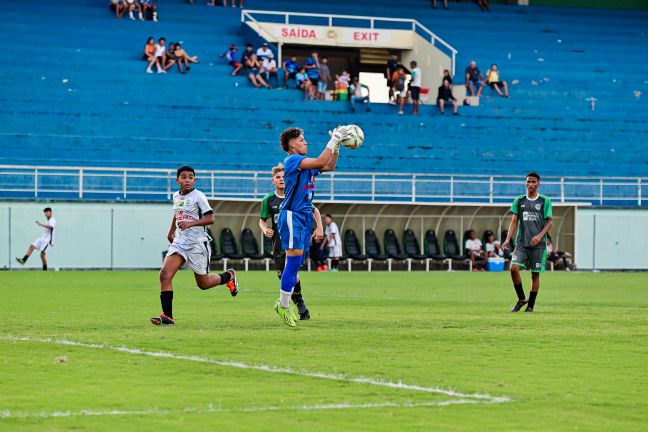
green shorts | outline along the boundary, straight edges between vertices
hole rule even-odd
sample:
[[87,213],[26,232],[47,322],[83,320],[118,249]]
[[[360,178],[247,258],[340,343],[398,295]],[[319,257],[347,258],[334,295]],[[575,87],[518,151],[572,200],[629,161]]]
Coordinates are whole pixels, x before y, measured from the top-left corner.
[[527,269],[533,272],[545,272],[546,256],[547,256],[546,247],[524,247],[516,246],[511,258],[511,264],[519,265],[522,269]]

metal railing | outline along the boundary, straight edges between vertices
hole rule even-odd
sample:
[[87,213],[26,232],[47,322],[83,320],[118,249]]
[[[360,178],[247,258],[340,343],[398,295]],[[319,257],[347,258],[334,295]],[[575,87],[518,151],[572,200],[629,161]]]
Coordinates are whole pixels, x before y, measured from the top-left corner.
[[[519,176],[436,174],[414,174],[333,172],[324,174],[316,180],[316,201],[426,203],[474,203],[487,204],[508,203],[516,196],[524,192],[523,181]],[[152,201],[169,200],[177,188],[173,169],[0,165],[0,199],[71,199]],[[577,202],[609,206],[648,206],[648,177],[544,177],[541,191],[558,203]],[[200,189],[210,198],[259,199],[272,189],[270,172],[262,171],[212,171],[198,170],[196,188]]]
[[[263,28],[259,20],[253,15],[266,15],[276,17],[280,17],[280,23],[287,25],[295,25],[304,24],[294,22],[295,19],[302,18],[314,19],[316,21],[321,20],[320,24],[309,24],[312,25],[322,25],[330,27],[336,26],[345,27],[351,27],[388,30],[409,30],[417,33],[434,46],[443,48],[441,50],[446,50],[451,58],[452,75],[455,76],[455,68],[456,56],[458,52],[455,48],[415,19],[380,17],[349,15],[305,13],[258,10],[251,10],[245,9],[241,11],[241,23],[251,21]],[[379,26],[380,23],[395,23],[404,24],[402,28],[388,28]],[[348,22],[352,22],[358,25],[350,26]],[[344,20],[344,24],[339,22]]]

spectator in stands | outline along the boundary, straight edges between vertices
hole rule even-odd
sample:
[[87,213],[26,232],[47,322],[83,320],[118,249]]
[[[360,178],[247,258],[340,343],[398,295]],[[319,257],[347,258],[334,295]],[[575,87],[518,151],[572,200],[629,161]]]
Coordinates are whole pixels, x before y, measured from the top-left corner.
[[442,80],[448,80],[450,84],[450,88],[452,89],[453,81],[453,79],[449,71],[447,69],[443,71],[443,75]]
[[259,69],[261,68],[261,64],[254,52],[248,59],[246,63],[248,74],[249,79],[256,88],[260,88],[260,84],[266,88],[270,88],[270,87],[259,73]]
[[[437,9],[437,0],[432,0],[432,5],[434,9]],[[448,9],[448,2],[447,0],[443,0],[444,8],[444,9]]]
[[[492,64],[491,69],[487,73],[487,81],[488,85],[496,91],[500,96],[509,98],[508,86],[506,81],[501,80],[498,68],[496,64]],[[504,93],[499,89],[503,88]]]
[[[244,2],[243,0],[239,0],[239,7],[242,8],[244,7]],[[235,2],[235,0],[231,0],[231,6],[235,8],[236,7]],[[227,7],[227,0],[223,0],[223,7]],[[214,1],[215,3],[215,0]]]
[[236,61],[236,55],[237,49],[236,45],[232,44],[229,48],[228,51],[220,55],[220,57],[224,57],[228,60],[228,64],[234,68],[234,69],[231,75],[235,77],[243,66],[240,62]]
[[147,61],[151,61],[151,57],[155,58],[154,57],[155,49],[155,41],[154,37],[149,37],[145,45],[144,49],[143,60]]
[[340,75],[336,75],[335,88],[335,96],[336,100],[346,100],[346,98],[342,99],[342,95],[348,95],[351,79],[349,72],[344,69]]
[[186,52],[182,47],[180,42],[175,43],[175,55],[179,63],[181,62],[185,64],[186,71],[189,71],[190,69],[189,63],[199,63],[198,56],[189,56]]
[[422,79],[422,74],[421,70],[417,65],[417,61],[411,61],[410,65],[412,70],[411,73],[410,92],[413,105],[413,112],[414,116],[419,114],[419,106],[420,94]]
[[407,96],[406,79],[407,78],[405,74],[404,68],[401,64],[392,76],[393,93],[397,96],[397,100],[399,105],[399,110],[398,114],[400,115],[404,114],[403,109],[404,104]]
[[246,48],[244,51],[241,56],[241,61],[239,61],[243,64],[247,72],[248,66],[248,61],[254,53],[253,46],[250,42],[246,44]]
[[309,251],[309,256],[315,265],[318,272],[328,271],[328,267],[327,262],[325,259],[323,247],[323,240],[317,238],[313,235]]
[[487,0],[474,0],[475,4],[476,2],[480,8],[485,12],[489,12],[490,10],[490,8]]
[[118,19],[122,19],[123,17],[124,12],[128,9],[128,7],[125,2],[125,0],[110,0],[110,8],[114,10],[116,15],[117,20]]
[[[465,82],[466,88],[470,95],[480,97],[483,90],[484,82],[484,77],[477,65],[475,61],[471,61],[469,65],[465,71]],[[477,92],[475,94],[475,88],[478,88]]]
[[292,55],[289,59],[284,62],[284,81],[287,88],[289,87],[289,79],[295,79],[296,81],[296,76],[299,71],[301,67],[297,61],[297,57]]
[[496,257],[503,257],[504,253],[499,242],[495,240],[495,236],[492,232],[488,237],[488,240],[485,246],[485,249],[487,258]]
[[331,80],[330,70],[328,64],[328,58],[324,55],[319,63],[319,81],[317,85],[317,98],[320,100],[325,100],[326,94],[328,88],[328,84]]
[[324,241],[324,245],[329,248],[329,258],[331,258],[331,271],[336,272],[338,271],[338,265],[342,255],[342,243],[338,225],[333,221],[333,217],[329,214],[325,214],[324,221],[326,225]]
[[551,236],[547,234],[547,259],[555,264],[562,259],[564,271],[571,271],[571,265],[569,261],[570,254],[562,251],[555,250],[554,247]]
[[141,7],[142,13],[146,18],[147,12],[151,11],[151,17],[152,21],[157,22],[158,20],[157,10],[157,6],[153,3],[153,0],[141,0]]
[[312,99],[312,84],[306,72],[306,68],[302,66],[299,71],[296,75],[296,88],[303,90],[304,94],[304,100],[307,100],[310,96]]
[[305,64],[306,72],[313,88],[311,92],[311,99],[313,99],[319,82],[319,69],[320,63],[317,51],[313,50],[311,56],[306,59]]
[[129,18],[132,20],[136,20],[132,11],[137,10],[139,19],[143,21],[143,17],[142,10],[141,6],[137,0],[125,0],[126,2],[126,7],[129,12]]
[[173,65],[177,64],[179,69],[181,73],[185,73],[184,68],[183,70],[182,62],[178,62],[178,59],[175,53],[175,45],[173,42],[169,42],[169,47],[166,53],[166,57],[165,61],[164,70],[166,71],[172,67]]
[[274,54],[273,53],[269,48],[269,47],[268,43],[263,43],[261,47],[256,51],[257,58],[258,58],[262,63],[265,58],[274,58]]
[[[369,87],[365,85],[360,83],[359,78],[354,78],[353,83],[350,87],[351,95],[350,101],[352,112],[357,112],[355,107],[357,103],[366,104],[366,111],[369,112],[371,111],[370,104],[370,91]],[[363,93],[363,89],[367,91],[366,97]]]
[[453,115],[458,115],[458,103],[456,99],[453,95],[450,86],[450,82],[446,79],[444,79],[442,85],[438,88],[437,103],[440,110],[440,114],[444,116],[444,109],[446,104],[452,104],[454,108]]
[[[158,39],[158,43],[154,45],[154,56],[156,59],[156,63],[158,67],[157,73],[167,73],[164,69],[166,58],[166,38],[162,37]],[[147,70],[148,73],[152,73],[150,66]]]
[[389,104],[393,105],[397,104],[395,95],[393,87],[392,78],[397,70],[399,65],[398,62],[398,55],[392,52],[391,57],[387,62],[386,67],[386,73],[385,77],[387,80],[387,85],[389,89]]
[[[469,237],[465,243],[465,253],[467,257],[471,260],[472,264],[473,271],[477,271],[477,261],[484,261],[484,253],[482,249],[482,242],[477,238],[475,230],[471,229],[469,232]],[[484,272],[484,266],[480,269]]]
[[274,88],[278,87],[278,71],[277,64],[274,57],[265,57],[262,62],[261,72],[266,82],[272,86],[272,83],[274,83]]

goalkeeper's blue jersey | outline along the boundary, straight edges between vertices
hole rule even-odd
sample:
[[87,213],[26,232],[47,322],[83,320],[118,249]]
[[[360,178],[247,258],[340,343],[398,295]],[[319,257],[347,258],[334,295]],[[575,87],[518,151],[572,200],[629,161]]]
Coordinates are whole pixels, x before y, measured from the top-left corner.
[[307,156],[294,154],[288,156],[284,161],[284,166],[285,198],[281,206],[281,210],[287,210],[295,212],[311,212],[315,188],[314,183],[315,177],[320,174],[320,169],[300,169],[299,165]]

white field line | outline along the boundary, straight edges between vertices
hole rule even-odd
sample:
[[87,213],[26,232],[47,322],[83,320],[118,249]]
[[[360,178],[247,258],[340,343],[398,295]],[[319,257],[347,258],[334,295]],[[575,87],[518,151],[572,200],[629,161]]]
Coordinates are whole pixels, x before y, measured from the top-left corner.
[[40,412],[16,412],[8,410],[0,410],[0,419],[51,418],[92,416],[120,416],[143,415],[172,415],[226,413],[248,413],[278,411],[312,411],[360,409],[395,408],[408,408],[439,407],[464,404],[478,404],[483,402],[472,399],[456,399],[451,400],[432,402],[422,402],[418,403],[410,402],[401,403],[389,402],[358,404],[329,404],[286,406],[262,406],[243,408],[221,408],[210,405],[205,408],[163,409],[129,410],[91,410]]
[[367,377],[351,377],[339,374],[333,374],[322,372],[313,372],[263,365],[255,365],[239,362],[225,361],[204,357],[189,355],[177,355],[172,353],[147,351],[135,348],[117,347],[105,344],[93,344],[61,339],[48,339],[24,337],[8,336],[0,339],[16,341],[44,343],[88,348],[109,350],[137,355],[212,364],[227,367],[260,371],[271,373],[283,374],[313,378],[378,386],[419,392],[439,394],[462,399],[469,399],[486,403],[503,403],[513,401],[507,397],[499,397],[478,393],[464,393],[437,387],[427,387],[403,383],[402,381],[395,382]]

